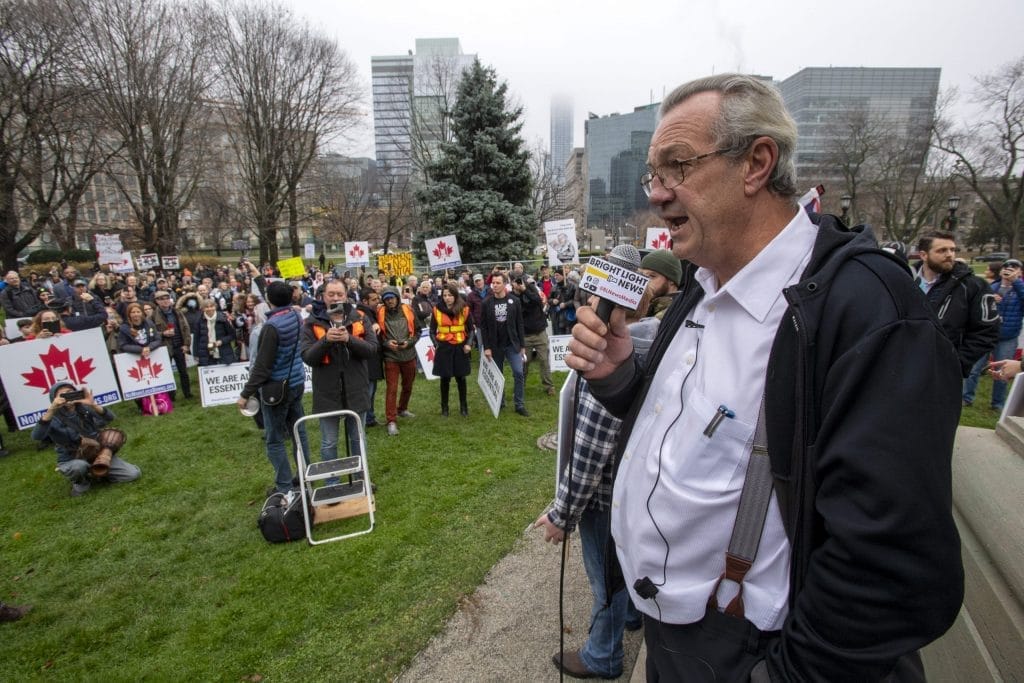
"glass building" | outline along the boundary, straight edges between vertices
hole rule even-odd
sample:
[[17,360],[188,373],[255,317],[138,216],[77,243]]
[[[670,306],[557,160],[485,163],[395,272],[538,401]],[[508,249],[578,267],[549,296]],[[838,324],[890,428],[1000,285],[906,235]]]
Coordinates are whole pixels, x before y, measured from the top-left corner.
[[554,175],[560,185],[565,182],[565,168],[573,149],[573,104],[572,99],[566,96],[557,96],[552,98],[550,117],[550,161]]
[[634,212],[646,210],[648,204],[638,181],[644,170],[650,139],[656,127],[659,103],[637,107],[628,114],[615,113],[602,117],[591,113],[585,124],[585,144],[588,182],[587,187],[588,224],[612,227],[623,224]]
[[941,72],[939,68],[812,67],[803,69],[777,84],[786,104],[797,124],[799,136],[796,157],[797,174],[804,184],[812,185],[835,177],[834,165],[830,163],[839,136],[850,135],[851,123],[857,116],[869,121],[872,128],[910,140],[912,148],[918,152],[922,163],[928,150],[928,132],[934,116]]

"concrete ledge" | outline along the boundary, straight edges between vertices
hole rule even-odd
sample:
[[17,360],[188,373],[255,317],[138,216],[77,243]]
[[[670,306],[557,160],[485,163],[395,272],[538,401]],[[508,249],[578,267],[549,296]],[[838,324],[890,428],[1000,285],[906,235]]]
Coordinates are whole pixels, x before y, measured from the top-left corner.
[[963,427],[958,430],[953,459],[954,514],[961,534],[965,581],[965,600],[958,619],[948,633],[922,652],[929,681],[947,682],[989,680],[1024,680],[1024,579],[1024,457],[1024,422],[1021,418],[1005,417],[996,431]]

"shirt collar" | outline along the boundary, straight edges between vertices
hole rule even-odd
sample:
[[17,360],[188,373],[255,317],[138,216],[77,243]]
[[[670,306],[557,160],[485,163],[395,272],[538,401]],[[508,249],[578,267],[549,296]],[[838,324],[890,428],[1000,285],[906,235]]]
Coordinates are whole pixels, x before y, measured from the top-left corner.
[[782,294],[782,290],[796,280],[808,262],[817,234],[817,226],[811,222],[805,210],[801,207],[784,229],[732,278],[722,288],[717,288],[715,276],[709,269],[699,268],[695,276],[707,298],[729,295],[752,317],[760,322],[764,321],[775,303]]

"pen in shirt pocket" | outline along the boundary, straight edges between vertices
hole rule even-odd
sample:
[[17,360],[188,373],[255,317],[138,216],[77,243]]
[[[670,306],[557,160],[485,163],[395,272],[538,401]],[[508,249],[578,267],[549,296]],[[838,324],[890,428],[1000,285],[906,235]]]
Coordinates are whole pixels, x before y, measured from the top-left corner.
[[704,437],[711,438],[721,423],[726,418],[735,418],[735,412],[730,409],[725,405],[721,404],[711,419],[703,432]]

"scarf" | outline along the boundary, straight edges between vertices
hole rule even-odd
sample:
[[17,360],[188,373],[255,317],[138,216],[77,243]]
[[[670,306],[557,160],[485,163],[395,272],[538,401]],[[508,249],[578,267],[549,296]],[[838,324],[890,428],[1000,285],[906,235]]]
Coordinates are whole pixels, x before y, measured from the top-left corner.
[[[217,340],[216,327],[217,314],[215,313],[211,318],[204,313],[203,315],[206,322],[208,334],[208,342],[215,344]],[[212,358],[219,359],[220,357],[219,348],[215,346],[211,349],[209,349],[209,354]]]

